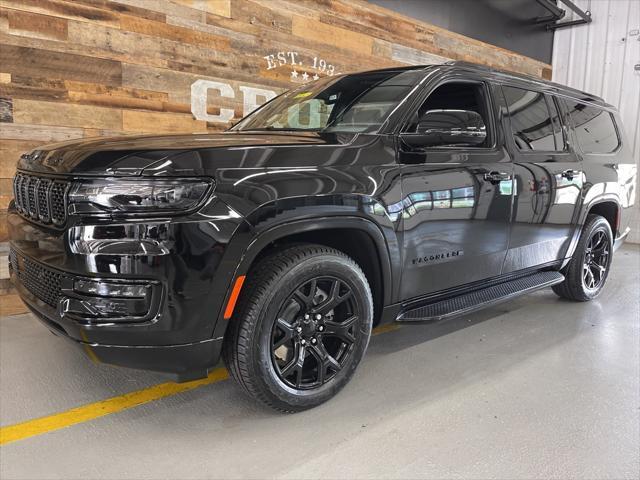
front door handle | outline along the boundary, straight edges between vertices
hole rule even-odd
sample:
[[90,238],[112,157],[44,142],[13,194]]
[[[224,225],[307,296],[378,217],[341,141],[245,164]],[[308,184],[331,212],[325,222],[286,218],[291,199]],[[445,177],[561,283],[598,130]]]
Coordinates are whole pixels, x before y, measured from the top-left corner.
[[497,183],[502,181],[511,180],[511,176],[509,173],[503,172],[492,171],[484,174],[484,179],[492,183]]

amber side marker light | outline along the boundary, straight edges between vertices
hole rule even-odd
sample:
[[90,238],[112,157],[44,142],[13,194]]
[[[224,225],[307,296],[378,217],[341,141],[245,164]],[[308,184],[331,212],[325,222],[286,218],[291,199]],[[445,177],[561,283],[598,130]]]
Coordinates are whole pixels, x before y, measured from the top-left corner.
[[240,275],[242,276],[238,276],[233,287],[229,300],[228,300],[224,314],[224,319],[227,320],[231,318],[238,298],[245,279],[245,275]]

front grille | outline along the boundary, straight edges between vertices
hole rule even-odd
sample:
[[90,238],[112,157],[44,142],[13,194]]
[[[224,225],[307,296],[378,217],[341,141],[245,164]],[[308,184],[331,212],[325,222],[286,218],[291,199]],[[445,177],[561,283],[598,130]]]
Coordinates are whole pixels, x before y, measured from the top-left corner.
[[19,254],[14,249],[10,249],[9,262],[11,268],[22,285],[36,297],[52,307],[56,308],[59,299],[61,295],[61,283],[64,275],[56,271],[50,269]]
[[66,199],[68,190],[70,186],[70,182],[62,180],[56,180],[18,173],[14,178],[14,196],[17,210],[24,217],[46,224],[63,225],[66,220]]

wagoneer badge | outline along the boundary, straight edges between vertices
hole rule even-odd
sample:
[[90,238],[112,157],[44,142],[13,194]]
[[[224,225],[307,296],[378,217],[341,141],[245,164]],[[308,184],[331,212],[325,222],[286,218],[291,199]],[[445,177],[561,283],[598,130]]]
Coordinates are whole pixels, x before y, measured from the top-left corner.
[[464,253],[463,249],[449,252],[430,255],[425,256],[412,259],[412,264],[415,265],[430,263],[455,257],[462,256]]

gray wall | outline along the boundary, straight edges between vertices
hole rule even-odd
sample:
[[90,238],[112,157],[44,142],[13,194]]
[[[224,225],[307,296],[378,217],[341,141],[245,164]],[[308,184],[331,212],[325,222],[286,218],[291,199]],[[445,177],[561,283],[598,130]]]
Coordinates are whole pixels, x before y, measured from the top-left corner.
[[368,0],[372,3],[463,35],[505,48],[550,64],[552,59],[553,33],[538,25],[533,25],[531,19],[549,13],[534,0]]

